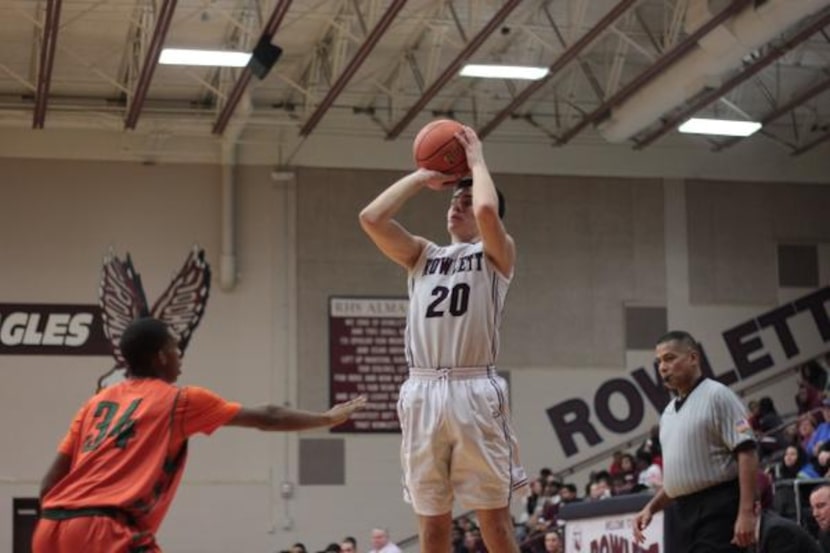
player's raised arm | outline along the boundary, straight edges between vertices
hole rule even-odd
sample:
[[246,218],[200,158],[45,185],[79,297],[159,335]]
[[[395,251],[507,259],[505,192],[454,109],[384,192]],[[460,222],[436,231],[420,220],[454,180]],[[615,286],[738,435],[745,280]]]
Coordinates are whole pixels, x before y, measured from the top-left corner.
[[409,199],[426,186],[438,187],[446,176],[434,171],[419,169],[400,179],[381,193],[360,212],[359,218],[361,226],[381,251],[388,257],[408,270],[414,265],[420,255],[425,243],[424,239],[413,235],[393,218]]
[[515,246],[512,238],[507,232],[502,222],[499,210],[499,197],[483,156],[482,143],[472,128],[465,126],[456,136],[465,148],[467,162],[472,174],[473,183],[472,187],[473,203],[473,210],[478,226],[485,252],[488,258],[503,275],[508,276],[512,274],[515,261]]

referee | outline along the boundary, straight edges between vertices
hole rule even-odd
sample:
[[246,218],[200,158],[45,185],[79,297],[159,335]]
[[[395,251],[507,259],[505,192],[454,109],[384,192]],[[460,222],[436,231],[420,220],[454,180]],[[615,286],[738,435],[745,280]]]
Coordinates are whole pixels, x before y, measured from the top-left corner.
[[758,468],[755,439],[747,419],[746,410],[739,398],[728,388],[717,381],[703,377],[700,366],[701,353],[698,344],[687,331],[672,331],[660,338],[656,346],[656,355],[660,374],[666,386],[675,393],[675,399],[668,404],[661,417],[660,430],[663,458],[663,487],[636,516],[633,526],[635,538],[641,544],[644,540],[643,532],[655,514],[674,501],[677,508],[679,536],[677,542],[681,544],[685,553],[731,553],[740,551],[754,542],[757,519],[753,509],[756,490],[756,475]]

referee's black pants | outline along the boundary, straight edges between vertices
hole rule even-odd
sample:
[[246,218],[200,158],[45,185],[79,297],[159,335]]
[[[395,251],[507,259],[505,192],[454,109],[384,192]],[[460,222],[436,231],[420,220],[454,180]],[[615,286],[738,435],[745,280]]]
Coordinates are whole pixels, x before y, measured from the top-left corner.
[[675,523],[677,535],[678,553],[738,553],[745,550],[730,543],[734,535],[734,527],[738,511],[740,496],[738,480],[736,479],[687,495],[676,498],[675,503],[677,519]]

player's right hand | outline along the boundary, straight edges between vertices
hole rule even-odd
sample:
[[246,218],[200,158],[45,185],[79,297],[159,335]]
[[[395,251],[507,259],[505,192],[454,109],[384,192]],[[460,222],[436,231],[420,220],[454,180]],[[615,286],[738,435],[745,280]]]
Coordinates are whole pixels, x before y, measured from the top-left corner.
[[453,175],[427,169],[421,168],[416,171],[425,182],[428,187],[434,190],[439,191],[454,187],[457,182],[464,176],[462,175]]
[[367,402],[367,397],[362,395],[348,401],[341,403],[335,405],[326,412],[326,415],[330,418],[329,426],[337,426],[347,421],[353,413],[364,408]]
[[645,507],[635,516],[633,523],[633,533],[635,541],[639,544],[643,543],[645,539],[644,531],[650,523],[652,518],[651,510],[647,507]]

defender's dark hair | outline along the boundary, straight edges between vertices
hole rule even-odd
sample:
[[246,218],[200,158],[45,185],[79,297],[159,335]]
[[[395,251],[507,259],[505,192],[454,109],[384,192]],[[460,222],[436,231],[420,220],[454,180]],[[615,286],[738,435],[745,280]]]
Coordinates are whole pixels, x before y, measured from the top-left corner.
[[[496,188],[498,199],[498,209],[499,217],[503,220],[506,210],[506,202],[504,196],[500,190]],[[473,182],[472,177],[463,177],[455,186],[455,190],[472,187]]]
[[656,341],[656,345],[657,345],[673,341],[676,341],[699,353],[700,353],[700,345],[691,334],[686,331],[677,330],[667,332]]
[[128,373],[137,376],[155,376],[151,367],[152,357],[162,350],[172,337],[166,324],[156,318],[144,317],[135,320],[127,327],[119,342],[119,346],[127,364]]

